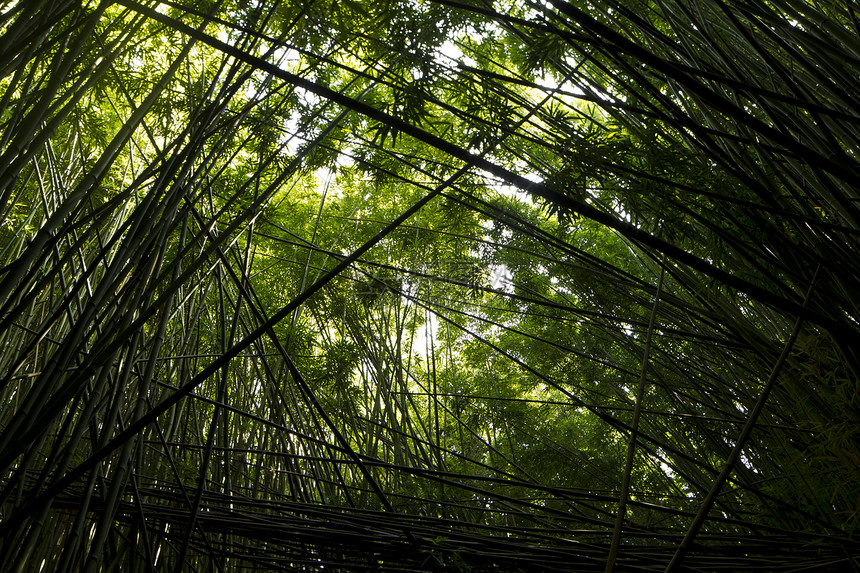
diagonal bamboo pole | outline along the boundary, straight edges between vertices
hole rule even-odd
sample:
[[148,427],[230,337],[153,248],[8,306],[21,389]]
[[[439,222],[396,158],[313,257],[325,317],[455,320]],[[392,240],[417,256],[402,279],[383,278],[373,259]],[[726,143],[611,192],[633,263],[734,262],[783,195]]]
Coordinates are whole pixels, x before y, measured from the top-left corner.
[[[798,316],[791,333],[785,344],[782,352],[775,364],[772,371],[735,444],[722,469],[702,503],[696,516],[691,523],[683,539],[665,570],[666,573],[677,571],[695,539],[723,486],[739,460],[744,448],[754,429],[758,418],[762,411],[797,338],[804,320]],[[813,292],[820,269],[820,265],[816,270],[811,281],[804,300],[804,307],[808,302]]]
[[639,423],[642,410],[642,404],[647,376],[647,372],[653,335],[657,312],[663,287],[665,272],[665,257],[664,257],[655,294],[650,316],[643,354],[641,372],[636,397],[635,406],[628,443],[628,448],[622,484],[619,499],[619,505],[614,527],[613,536],[605,569],[605,573],[612,573],[617,556],[621,538],[623,524],[626,514],[629,491]]

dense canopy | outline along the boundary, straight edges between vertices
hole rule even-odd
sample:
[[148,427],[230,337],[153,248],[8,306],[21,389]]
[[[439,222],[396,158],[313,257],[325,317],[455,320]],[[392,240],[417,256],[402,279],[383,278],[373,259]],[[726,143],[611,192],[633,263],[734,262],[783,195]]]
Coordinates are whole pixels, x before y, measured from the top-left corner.
[[173,0],[20,0],[0,3],[0,571],[845,571],[860,567],[860,78],[860,6],[831,0]]

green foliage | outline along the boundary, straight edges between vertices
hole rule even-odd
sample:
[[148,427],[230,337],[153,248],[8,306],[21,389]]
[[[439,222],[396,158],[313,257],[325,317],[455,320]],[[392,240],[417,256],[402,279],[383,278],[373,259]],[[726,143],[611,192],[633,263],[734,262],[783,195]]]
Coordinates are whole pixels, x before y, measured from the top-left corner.
[[[860,459],[858,368],[858,111],[854,86],[860,64],[854,13],[837,5],[797,2],[460,2],[319,0],[312,2],[99,3],[12,2],[0,23],[0,569],[68,571],[218,569],[506,571],[600,569],[617,557],[618,569],[710,569],[850,567],[856,557]],[[735,448],[739,453],[722,484],[716,478]],[[713,488],[714,507],[701,505]]]

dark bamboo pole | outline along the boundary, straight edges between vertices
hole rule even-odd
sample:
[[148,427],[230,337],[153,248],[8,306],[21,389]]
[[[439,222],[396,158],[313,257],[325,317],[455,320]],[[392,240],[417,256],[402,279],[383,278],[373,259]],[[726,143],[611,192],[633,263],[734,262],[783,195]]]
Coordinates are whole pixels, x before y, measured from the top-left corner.
[[[698,534],[719,494],[741,456],[748,441],[775,385],[801,330],[803,320],[798,317],[791,332],[785,343],[781,354],[775,363],[770,375],[761,392],[756,403],[750,412],[746,422],[721,470],[701,504],[696,515],[666,568],[666,573],[677,571]],[[820,267],[814,273],[804,301],[805,305],[813,294]]]

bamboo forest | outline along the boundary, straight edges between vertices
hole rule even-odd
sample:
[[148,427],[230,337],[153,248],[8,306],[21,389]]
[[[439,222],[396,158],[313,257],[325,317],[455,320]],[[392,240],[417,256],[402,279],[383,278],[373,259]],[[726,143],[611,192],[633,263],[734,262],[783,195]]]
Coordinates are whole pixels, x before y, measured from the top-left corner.
[[844,572],[860,568],[860,3],[842,0],[0,0],[0,572],[577,572]]

